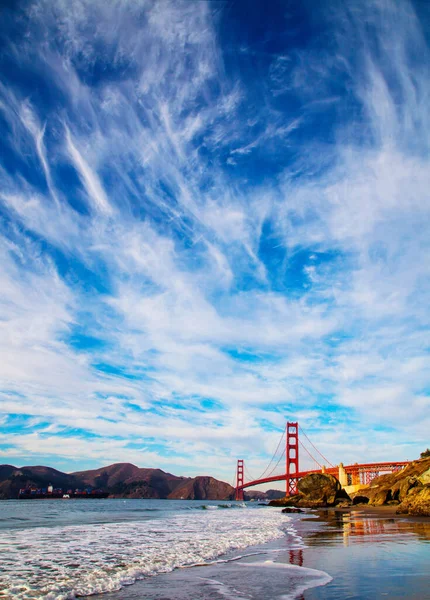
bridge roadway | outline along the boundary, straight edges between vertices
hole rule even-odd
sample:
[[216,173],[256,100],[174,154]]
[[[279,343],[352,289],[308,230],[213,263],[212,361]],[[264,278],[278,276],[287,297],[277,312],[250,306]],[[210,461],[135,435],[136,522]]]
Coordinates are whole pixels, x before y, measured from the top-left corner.
[[[360,473],[370,473],[374,474],[393,472],[407,465],[411,461],[393,461],[389,462],[360,464],[347,465],[343,467],[346,473],[351,475],[354,478],[360,477]],[[243,489],[257,485],[280,481],[285,481],[287,478],[287,473],[283,474],[264,478],[244,483],[236,489]],[[321,469],[317,470],[302,471],[294,473],[290,473],[289,476],[292,479],[300,479],[309,474],[314,473],[325,473],[338,476],[339,471],[339,467],[330,467],[322,471]]]

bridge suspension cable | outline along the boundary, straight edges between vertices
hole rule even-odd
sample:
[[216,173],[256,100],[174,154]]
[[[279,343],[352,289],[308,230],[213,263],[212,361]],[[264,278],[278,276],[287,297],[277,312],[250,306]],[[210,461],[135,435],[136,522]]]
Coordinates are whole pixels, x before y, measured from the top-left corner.
[[267,476],[268,477],[270,477],[276,469],[281,461],[281,460],[285,458],[286,453],[285,448],[283,452],[281,455],[276,464],[271,471]]
[[[257,479],[262,479],[270,467],[276,456],[280,446],[282,442],[286,432],[286,428],[285,427],[280,438],[277,446],[270,461],[267,466],[263,472]],[[280,460],[278,460],[278,462],[275,466],[274,469],[279,464]],[[285,454],[285,448],[283,454],[284,456]],[[272,474],[273,470],[273,468],[271,472]]]
[[329,465],[334,468],[334,466],[315,446],[308,437],[301,426],[299,426],[299,429],[300,431],[308,441],[311,445],[326,462]]
[[308,450],[304,444],[299,440],[299,443],[300,445],[314,462],[321,468],[322,468],[322,466]]
[[250,472],[247,467],[245,462],[244,470],[246,475],[248,479],[248,481],[254,481],[255,479]]

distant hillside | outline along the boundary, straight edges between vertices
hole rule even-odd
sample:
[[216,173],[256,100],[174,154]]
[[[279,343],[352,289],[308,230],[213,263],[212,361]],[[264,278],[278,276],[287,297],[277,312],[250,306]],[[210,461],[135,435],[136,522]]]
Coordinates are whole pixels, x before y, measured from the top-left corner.
[[102,489],[109,492],[111,497],[131,498],[178,499],[210,499],[219,500],[230,499],[234,497],[234,490],[230,485],[210,477],[198,477],[194,478],[180,477],[165,472],[159,469],[141,468],[129,463],[118,463],[97,469],[66,474],[46,466],[30,466],[18,468],[11,465],[0,465],[0,499],[18,498],[19,489],[28,487],[45,488],[51,483],[55,487],[63,488],[63,490],[89,487]]
[[179,477],[163,471],[159,469],[141,468],[129,463],[118,463],[109,466],[94,470],[73,473],[72,475],[82,481],[88,486],[105,489],[114,497],[149,498],[166,498],[179,486],[190,479],[189,478]]
[[285,491],[278,490],[274,490],[270,489],[272,490],[267,490],[266,495],[269,500],[282,498],[285,497]]
[[285,492],[278,490],[268,490],[265,492],[256,490],[252,490],[246,489],[244,492],[244,500],[269,500],[281,498],[285,497]]
[[267,500],[267,497],[266,492],[261,491],[257,490],[251,490],[247,489],[245,490],[244,491],[244,498],[246,501],[253,500],[259,501],[262,500]]
[[185,482],[168,495],[169,499],[184,499],[215,500],[220,500],[233,499],[235,491],[231,485],[208,476],[199,476]]
[[50,482],[55,487],[60,487],[64,489],[82,487],[82,483],[72,475],[64,473],[52,468],[43,466],[27,466],[19,468],[9,465],[0,465],[0,499],[18,498],[19,489],[34,486],[38,488],[46,488]]

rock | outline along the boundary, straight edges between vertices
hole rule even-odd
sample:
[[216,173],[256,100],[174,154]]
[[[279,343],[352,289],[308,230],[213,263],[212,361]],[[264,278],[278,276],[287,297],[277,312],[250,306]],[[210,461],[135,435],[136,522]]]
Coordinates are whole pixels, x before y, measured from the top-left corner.
[[[420,484],[419,480],[415,477],[406,477],[400,482],[399,489],[399,493],[397,499],[403,501],[406,497],[412,488],[413,488]],[[394,488],[393,490],[393,497],[396,496]]]
[[324,508],[328,506],[333,506],[340,501],[350,501],[348,494],[342,489],[340,483],[333,475],[315,473],[304,476],[298,483],[299,494],[287,497],[277,500],[272,500],[268,506],[278,506],[308,508]]
[[304,511],[299,508],[295,507],[286,507],[280,512],[285,513],[303,513]]
[[425,485],[430,483],[430,468],[423,473],[419,476],[418,477],[419,481],[423,484]]
[[418,516],[430,516],[430,483],[420,488],[418,487],[413,488],[408,495],[399,506],[396,512],[402,514],[408,514]]
[[369,498],[365,496],[361,495],[357,495],[353,498],[352,503],[353,505],[364,504],[368,504],[369,502]]
[[337,496],[335,501],[335,505],[343,504],[345,505],[347,504],[352,505],[352,500],[343,489],[339,491],[341,492]]
[[299,503],[298,506],[305,508],[314,509],[327,508],[327,503],[320,500],[309,500],[305,498],[302,498]]
[[381,489],[376,492],[373,497],[372,501],[372,505],[376,506],[380,506],[385,504],[392,499],[391,489]]
[[341,486],[338,480],[332,475],[320,473],[314,473],[306,476],[298,481],[298,491],[305,497],[306,501],[318,502],[326,506],[330,506],[335,504],[336,499],[340,496]]
[[295,506],[302,498],[303,497],[299,494],[292,496],[286,496],[282,498],[278,499],[271,500],[268,505],[269,506],[281,507],[290,506]]

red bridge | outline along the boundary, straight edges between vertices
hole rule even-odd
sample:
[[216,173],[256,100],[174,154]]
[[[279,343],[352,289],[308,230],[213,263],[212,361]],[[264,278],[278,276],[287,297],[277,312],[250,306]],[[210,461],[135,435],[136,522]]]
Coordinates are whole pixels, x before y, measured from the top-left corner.
[[[327,473],[336,476],[339,480],[342,486],[363,484],[368,484],[374,477],[399,470],[407,465],[410,461],[393,461],[378,463],[355,464],[345,466],[341,463],[337,466],[332,465],[311,442],[297,422],[288,422],[272,458],[265,470],[257,479],[253,479],[245,470],[245,464],[243,459],[237,460],[236,487],[236,500],[244,500],[243,490],[253,486],[280,481],[286,481],[286,496],[297,494],[297,483],[299,479],[310,473]],[[301,471],[299,467],[299,445],[320,468]],[[319,456],[319,460],[325,460],[322,464],[315,458],[305,445],[299,439],[299,428],[303,435]],[[285,471],[280,474],[273,474],[285,457]],[[281,445],[285,436],[285,446]],[[245,474],[249,476],[247,481],[245,478]],[[272,471],[268,472],[273,463]]]

